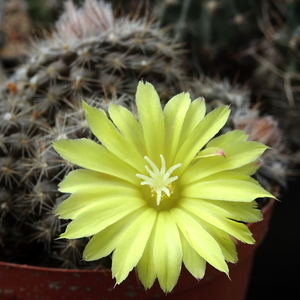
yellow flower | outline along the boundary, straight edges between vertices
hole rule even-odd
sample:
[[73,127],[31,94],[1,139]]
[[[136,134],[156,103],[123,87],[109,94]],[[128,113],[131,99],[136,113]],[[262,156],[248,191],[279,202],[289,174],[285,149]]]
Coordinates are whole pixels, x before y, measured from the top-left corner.
[[93,236],[85,248],[83,255],[86,261],[99,259],[112,253],[112,274],[118,284],[122,282],[133,268],[137,267],[138,275],[145,288],[150,288],[157,277],[162,290],[170,292],[176,284],[180,273],[182,262],[195,278],[200,279],[204,276],[206,261],[217,269],[228,274],[228,267],[226,261],[235,263],[237,259],[235,243],[232,237],[249,244],[255,243],[251,233],[243,222],[256,222],[261,220],[261,214],[253,200],[259,197],[274,197],[260,186],[251,176],[258,168],[258,157],[268,148],[259,142],[247,141],[247,136],[243,131],[235,130],[214,138],[227,121],[230,111],[228,106],[218,108],[205,116],[205,103],[201,97],[191,102],[188,92],[175,95],[162,109],[159,98],[153,86],[149,83],[140,82],[137,89],[136,100],[138,115],[138,120],[124,107],[112,104],[109,107],[109,119],[104,111],[89,106],[83,102],[86,118],[92,131],[102,144],[100,145],[88,139],[70,140],[60,140],[54,143],[54,148],[65,159],[84,168],[70,172],[60,184],[60,191],[72,195],[56,209],[60,218],[72,220],[61,237],[70,239]]

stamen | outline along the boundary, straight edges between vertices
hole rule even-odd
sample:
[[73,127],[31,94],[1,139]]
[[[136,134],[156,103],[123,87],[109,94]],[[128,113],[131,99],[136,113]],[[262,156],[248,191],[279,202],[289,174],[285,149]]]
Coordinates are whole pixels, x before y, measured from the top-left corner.
[[158,206],[161,201],[163,196],[165,195],[169,197],[171,196],[171,187],[172,189],[171,183],[178,179],[178,176],[170,177],[172,172],[183,164],[179,163],[173,166],[166,171],[166,165],[165,160],[163,154],[160,155],[161,161],[161,167],[160,171],[153,161],[149,157],[145,156],[145,159],[152,169],[152,170],[145,164],[145,168],[148,173],[151,177],[141,174],[136,174],[136,176],[144,180],[141,183],[141,185],[149,185],[153,193],[156,193],[156,200]]

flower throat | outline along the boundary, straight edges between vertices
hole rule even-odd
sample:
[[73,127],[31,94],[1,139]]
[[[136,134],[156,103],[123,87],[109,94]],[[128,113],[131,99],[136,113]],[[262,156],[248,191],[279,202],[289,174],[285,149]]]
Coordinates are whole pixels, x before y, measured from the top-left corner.
[[179,178],[176,176],[170,177],[173,171],[178,168],[183,164],[179,163],[166,170],[166,164],[163,154],[160,155],[161,161],[161,166],[160,170],[150,158],[146,156],[144,157],[148,164],[150,165],[151,169],[146,164],[145,167],[146,170],[150,176],[140,174],[136,174],[136,176],[142,179],[141,185],[149,185],[150,187],[152,196],[156,196],[156,205],[160,205],[161,200],[166,197],[170,197],[173,191],[172,183]]

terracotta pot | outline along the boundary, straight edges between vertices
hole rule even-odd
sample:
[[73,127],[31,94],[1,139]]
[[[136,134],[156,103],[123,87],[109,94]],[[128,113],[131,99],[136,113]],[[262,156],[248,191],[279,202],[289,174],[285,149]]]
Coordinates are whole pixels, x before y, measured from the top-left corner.
[[111,300],[134,299],[142,300],[151,299],[169,299],[176,300],[187,298],[201,300],[243,300],[246,294],[253,258],[257,247],[263,239],[267,230],[274,201],[272,200],[268,205],[263,208],[264,220],[258,223],[249,225],[257,242],[253,245],[238,244],[239,262],[235,265],[230,265],[230,279],[224,274],[208,266],[205,277],[199,281],[195,280],[184,268],[182,271],[178,283],[171,294],[166,295],[162,292],[157,283],[149,290],[145,292],[133,271],[123,283],[118,286],[114,287],[114,280],[112,280],[110,271],[99,270],[95,271],[89,270],[72,270],[44,268],[0,262],[0,299],[45,300],[61,300],[65,299],[70,300]]

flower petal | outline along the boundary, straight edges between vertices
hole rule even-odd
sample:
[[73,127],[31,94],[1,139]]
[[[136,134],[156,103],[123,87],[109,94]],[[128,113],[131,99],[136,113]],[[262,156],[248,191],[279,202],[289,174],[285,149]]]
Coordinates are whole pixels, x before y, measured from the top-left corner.
[[225,145],[232,143],[240,142],[244,142],[247,141],[248,137],[248,136],[245,131],[239,130],[233,130],[221,135],[221,136],[215,138],[210,141],[207,145],[207,147],[222,147]]
[[139,217],[134,220],[131,220],[131,223],[128,227],[124,232],[113,255],[112,266],[112,271],[113,277],[115,277],[118,284],[122,282],[128,275],[128,274],[137,264],[142,256],[156,219],[157,213],[153,208],[148,208],[141,213]]
[[194,129],[203,119],[205,115],[206,110],[204,98],[200,97],[192,101],[186,113],[186,116],[183,124],[182,127],[180,139],[178,144],[181,146],[186,139],[188,135],[189,136]]
[[182,167],[177,171],[182,172],[196,155],[199,151],[212,137],[216,135],[226,122],[228,118],[230,112],[228,106],[223,106],[225,107],[220,107],[214,110],[207,115],[205,117],[194,129],[186,139],[179,150],[176,156],[174,163],[181,163]]
[[[215,227],[219,228],[219,229],[224,231],[239,240],[245,243],[252,244],[255,242],[249,229],[245,224],[228,219],[223,212],[227,213],[220,207],[215,205],[211,205],[208,202],[197,199],[187,199],[187,198],[180,201],[181,207],[187,211],[191,214],[194,214],[201,219]],[[243,216],[241,214],[240,218],[243,220]]]
[[138,276],[144,287],[147,289],[151,288],[157,276],[156,270],[154,262],[153,251],[154,244],[155,230],[155,224],[154,227],[150,235],[142,256],[139,262],[138,261],[137,268]]
[[257,222],[262,220],[262,215],[259,209],[257,209],[257,204],[255,201],[249,202],[234,202],[214,200],[214,201],[204,199],[188,198],[181,198],[180,205],[184,206],[186,202],[190,207],[198,208],[202,210],[207,213],[216,214],[217,212],[219,216],[229,219],[232,219],[241,222]]
[[227,201],[248,202],[252,201],[257,198],[262,197],[266,197],[275,198],[271,194],[255,183],[242,180],[230,179],[225,180],[205,181],[197,183],[191,185],[186,187],[182,192],[182,196],[185,197],[203,199],[220,200]]
[[239,260],[238,259],[236,248],[236,244],[233,238],[230,236],[225,232],[219,229],[214,227],[210,224],[207,224],[206,229],[215,239],[220,247],[221,250],[224,257],[226,261],[231,263],[235,263]]
[[120,105],[110,104],[109,109],[109,115],[112,120],[122,134],[128,141],[132,146],[132,148],[140,149],[139,150],[143,157],[146,155],[146,151],[145,142],[142,129],[140,124],[135,117],[129,110],[124,107]]
[[101,143],[110,151],[122,160],[126,162],[137,170],[142,171],[145,165],[142,153],[139,150],[134,144],[131,139],[125,138],[115,126],[108,118],[105,111],[100,109],[88,106],[83,100],[82,105],[85,112],[85,116],[88,122],[89,126],[91,130]]
[[249,175],[250,176],[254,175],[259,168],[261,164],[261,162],[257,160],[256,161],[246,164],[238,168],[234,169],[234,171]]
[[254,183],[254,184],[259,185],[258,181],[246,174],[238,172],[237,172],[235,168],[234,170],[227,170],[213,174],[202,179],[197,181],[198,183],[203,182],[213,181],[229,179],[229,180],[233,179],[246,181]]
[[261,143],[248,141],[249,142],[238,142],[225,145],[221,146],[225,154],[225,157],[219,156],[209,157],[200,159],[194,164],[189,167],[185,173],[181,176],[180,180],[183,185],[190,184],[201,179],[216,173],[226,170],[232,170],[243,166],[252,162],[256,162],[257,158],[268,148]]
[[89,190],[81,190],[74,193],[67,199],[61,203],[61,205],[56,209],[56,213],[58,214],[60,218],[69,219],[74,219],[86,210],[97,209],[97,207],[103,205],[103,202],[107,201],[113,203],[114,200],[122,198],[125,194],[127,198],[136,199],[141,199],[141,195],[139,191],[135,189],[128,187],[116,186],[111,185],[109,186],[103,186],[95,187]]
[[142,128],[145,140],[147,152],[147,156],[158,166],[160,162],[159,154],[164,154],[165,148],[165,130],[164,117],[159,97],[157,93],[152,84],[140,81],[138,85],[136,96],[136,103],[138,111],[138,118]]
[[59,185],[59,190],[64,193],[73,193],[80,190],[91,190],[91,189],[104,186],[121,187],[133,188],[136,187],[127,181],[121,179],[107,174],[85,169],[78,169],[72,171],[68,173],[64,179]]
[[136,174],[136,170],[127,164],[111,153],[104,147],[95,143],[91,140],[87,139],[81,139],[77,140],[59,140],[53,143],[54,148],[64,159],[84,168],[104,173],[121,178],[137,185],[139,185],[140,181],[135,175]]
[[83,253],[84,259],[88,261],[96,260],[106,256],[113,252],[117,246],[121,235],[131,222],[135,220],[145,209],[143,207],[139,209],[128,215],[111,225],[107,227],[98,233],[95,234],[88,243]]
[[183,124],[185,120],[187,112],[191,102],[189,93],[182,93],[175,96],[168,101],[164,108],[165,126],[165,131],[166,137],[165,135],[166,150],[168,154],[167,161],[170,165],[174,165],[173,161],[177,152]]
[[156,225],[154,245],[153,249],[154,261],[155,266],[159,283],[163,291],[170,292],[176,284],[178,280],[181,268],[182,262],[182,250],[180,238],[177,226],[172,217],[168,211],[159,211],[158,217]]
[[180,232],[181,241],[183,253],[183,262],[187,270],[197,279],[201,279],[204,277],[206,268],[206,260],[196,252],[194,248],[190,245],[182,233]]
[[65,232],[61,234],[60,238],[68,238],[70,239],[75,238],[86,237],[91,236],[99,232],[107,227],[112,224],[118,221],[127,215],[144,206],[145,206],[145,202],[141,199],[133,198],[125,196],[123,197],[119,197],[115,199],[106,201],[100,201],[97,206],[90,209],[83,210],[68,226]]
[[177,208],[173,208],[170,212],[177,224],[181,232],[184,236],[190,245],[194,250],[210,264],[219,270],[228,274],[228,267],[225,261],[220,247],[215,239],[208,233],[200,222],[187,213],[182,210]]
[[[218,244],[220,248],[225,260],[232,263],[236,263],[238,259],[237,254],[236,248],[236,244],[234,240],[229,234],[222,230],[218,228],[217,228],[212,224],[206,222],[200,218],[196,217],[195,219],[203,225],[208,234],[210,234]],[[246,228],[247,226],[243,224]]]
[[227,217],[233,219],[237,221],[248,222],[254,223],[262,220],[263,216],[261,212],[258,208],[257,204],[255,201],[251,202],[245,202],[241,203],[220,201],[213,201],[213,204],[217,205],[223,209],[227,211]]

